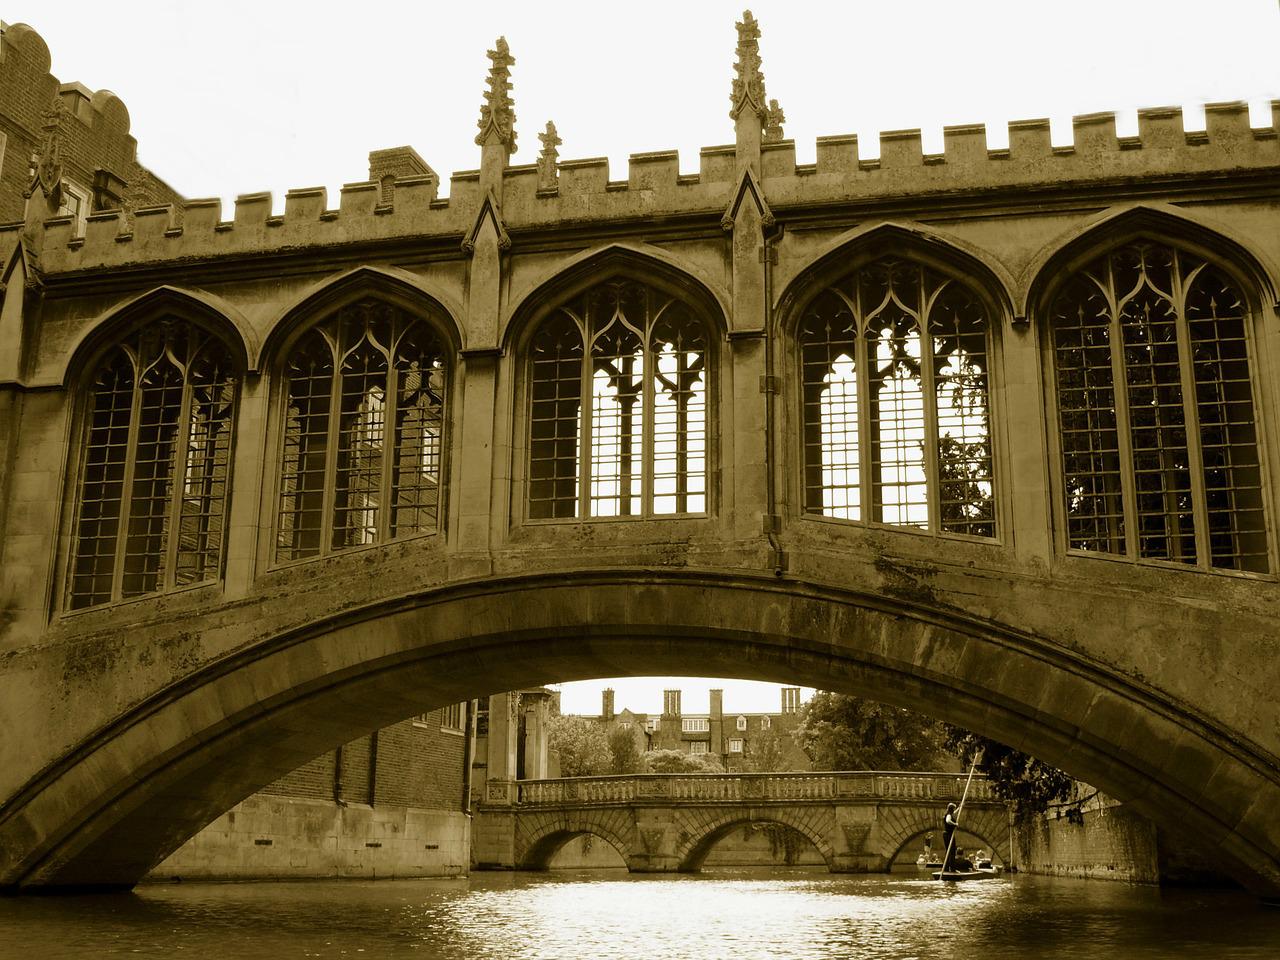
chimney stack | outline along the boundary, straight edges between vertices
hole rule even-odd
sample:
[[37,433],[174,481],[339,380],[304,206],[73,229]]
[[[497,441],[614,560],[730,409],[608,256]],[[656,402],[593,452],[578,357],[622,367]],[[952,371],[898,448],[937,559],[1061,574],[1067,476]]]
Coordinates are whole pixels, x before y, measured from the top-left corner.
[[603,720],[607,722],[613,720],[615,716],[615,691],[611,688],[607,688],[602,691],[602,706],[601,715]]
[[723,689],[711,689],[709,692],[709,701],[710,699],[709,711],[712,719],[718,719],[722,717],[723,713]]
[[677,717],[681,715],[681,690],[666,690],[664,693],[664,700],[663,715]]
[[792,714],[798,712],[800,700],[800,687],[783,687],[781,690],[781,712],[784,714]]

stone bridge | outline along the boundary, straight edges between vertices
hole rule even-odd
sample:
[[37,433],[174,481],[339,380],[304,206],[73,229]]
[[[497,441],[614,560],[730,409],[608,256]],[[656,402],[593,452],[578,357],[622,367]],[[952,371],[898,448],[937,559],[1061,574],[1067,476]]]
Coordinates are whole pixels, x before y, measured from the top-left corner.
[[[559,848],[575,836],[593,833],[614,847],[632,872],[697,871],[716,842],[743,823],[777,823],[793,829],[814,845],[832,872],[884,872],[903,848],[929,832],[940,840],[939,819],[947,801],[959,801],[967,779],[963,775],[926,773],[843,772],[806,774],[654,775],[515,781],[516,795],[512,804],[481,803],[474,829],[476,838],[493,850],[503,838],[510,856],[479,866],[543,870]],[[1010,853],[1007,809],[982,778],[973,779],[965,805],[962,829],[977,836],[1007,864]]]
[[766,122],[750,28],[745,31],[734,88],[734,143],[705,149],[695,176],[671,153],[638,153],[617,181],[601,159],[514,165],[505,46],[496,52],[474,170],[453,175],[447,199],[421,158],[345,188],[335,209],[320,189],[291,190],[278,216],[267,194],[242,195],[225,223],[216,202],[60,217],[35,184],[27,221],[0,229],[0,886],[16,889],[129,886],[208,821],[308,759],[374,728],[453,701],[549,682],[629,674],[761,678],[863,695],[921,710],[1038,755],[1190,839],[1260,894],[1280,895],[1280,616],[1276,530],[1280,509],[1280,144],[1276,123],[1253,130],[1244,104],[1210,105],[1204,131],[1184,131],[1179,110],[1140,111],[1137,136],[1118,137],[1110,114],[1076,118],[1073,147],[1050,143],[1047,121],[1013,123],[1007,144],[988,145],[981,127],[947,128],[943,154],[922,156],[919,131],[884,134],[877,159],[859,155],[856,137],[823,137],[810,165]]

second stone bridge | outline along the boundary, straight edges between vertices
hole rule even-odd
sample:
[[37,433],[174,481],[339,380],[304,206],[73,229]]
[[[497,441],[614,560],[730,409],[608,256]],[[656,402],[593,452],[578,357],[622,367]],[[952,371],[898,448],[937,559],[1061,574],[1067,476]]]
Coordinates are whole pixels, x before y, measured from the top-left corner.
[[[616,849],[631,872],[697,871],[717,841],[746,822],[773,822],[795,830],[815,846],[831,872],[885,872],[903,848],[926,833],[940,834],[940,821],[947,802],[959,802],[965,786],[964,775],[937,773],[838,772],[809,774],[647,775],[521,781],[510,783],[490,782],[473,827],[474,857],[480,869],[545,869],[556,852],[573,838],[585,834],[597,835]],[[1010,850],[1007,808],[986,780],[975,778],[969,789],[961,829],[976,836],[1004,862],[1009,862]]]

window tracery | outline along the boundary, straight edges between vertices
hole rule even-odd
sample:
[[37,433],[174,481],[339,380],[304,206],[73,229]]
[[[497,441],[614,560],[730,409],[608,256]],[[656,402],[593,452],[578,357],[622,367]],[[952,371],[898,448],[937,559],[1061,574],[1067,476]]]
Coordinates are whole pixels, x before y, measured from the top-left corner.
[[1268,572],[1269,558],[1246,332],[1248,311],[1240,294],[1226,274],[1202,258],[1162,243],[1138,240],[1107,253],[1073,274],[1055,297],[1051,309],[1068,547],[1075,549],[1213,568]]
[[997,532],[989,406],[988,323],[982,303],[967,286],[912,260],[882,258],[862,267],[818,293],[803,310],[798,329],[801,368],[805,510],[811,514],[911,527],[938,532],[992,538]]
[[434,530],[438,528],[447,373],[445,346],[426,320],[387,302],[369,298],[345,307],[303,332],[284,359],[285,416],[276,545],[276,562],[296,560]]
[[230,456],[238,377],[236,365],[224,344],[195,323],[166,316],[135,331],[103,356],[92,374],[78,487],[73,553],[68,590],[69,608],[78,609],[214,579],[220,577]]
[[529,347],[530,425],[528,508],[531,519],[674,515],[706,512],[707,452],[707,329],[685,302],[635,280],[617,279],[598,284],[558,308],[537,327]]

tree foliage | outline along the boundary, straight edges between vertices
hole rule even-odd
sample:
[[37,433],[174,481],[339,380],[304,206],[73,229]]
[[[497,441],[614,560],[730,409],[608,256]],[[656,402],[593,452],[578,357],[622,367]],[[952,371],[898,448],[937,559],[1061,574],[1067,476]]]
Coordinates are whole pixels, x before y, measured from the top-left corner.
[[743,761],[745,771],[758,773],[781,772],[786,768],[786,752],[782,734],[775,726],[761,731],[747,741]]
[[712,753],[692,754],[676,750],[665,749],[648,752],[643,755],[645,771],[651,773],[696,773],[723,772],[723,767],[718,756]]
[[1071,799],[1074,781],[1068,774],[1027,754],[959,727],[943,723],[945,747],[963,760],[966,768],[978,757],[975,769],[988,777],[997,796],[1011,803],[1016,819],[1025,820],[1044,812],[1053,803]]
[[611,760],[609,745],[603,729],[598,722],[583,717],[570,715],[551,716],[548,727],[548,748],[559,755],[561,777],[599,776],[609,772]]
[[609,766],[611,773],[620,775],[638,773],[641,766],[640,752],[638,748],[635,735],[632,730],[617,725],[607,736],[607,745],[610,756]]
[[937,767],[942,751],[943,728],[937,721],[909,710],[846,694],[819,692],[801,707],[799,721],[794,733],[797,742],[818,770],[925,770]]

